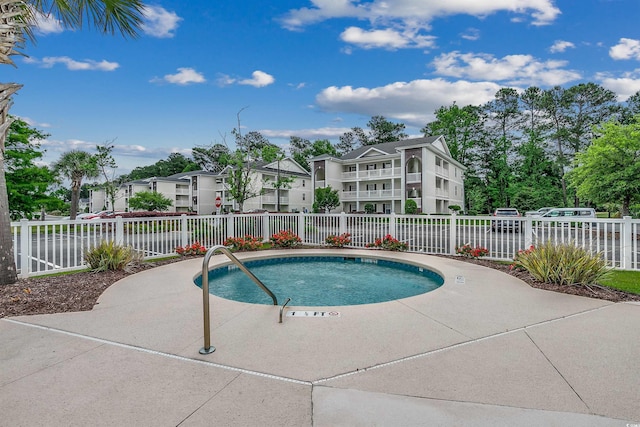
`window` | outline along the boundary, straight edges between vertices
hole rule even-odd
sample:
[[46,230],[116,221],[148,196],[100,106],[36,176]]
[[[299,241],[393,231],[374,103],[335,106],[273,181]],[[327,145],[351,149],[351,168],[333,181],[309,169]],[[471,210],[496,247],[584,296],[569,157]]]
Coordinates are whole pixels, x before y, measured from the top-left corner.
[[305,187],[306,180],[302,180],[302,187]]
[[454,193],[457,197],[458,193],[458,188],[456,185],[454,188]]
[[302,195],[302,199],[303,201],[306,200],[306,195],[304,192]]

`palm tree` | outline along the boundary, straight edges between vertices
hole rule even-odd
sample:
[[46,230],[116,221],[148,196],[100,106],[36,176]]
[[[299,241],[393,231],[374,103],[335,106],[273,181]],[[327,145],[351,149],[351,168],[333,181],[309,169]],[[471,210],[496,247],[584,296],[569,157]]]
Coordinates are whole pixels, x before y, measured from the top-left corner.
[[[117,32],[126,37],[135,37],[141,25],[144,6],[141,0],[0,0],[0,65],[15,65],[11,58],[14,55],[21,55],[27,38],[32,40],[37,17],[41,15],[56,17],[65,28],[80,29],[86,21],[103,33],[112,34]],[[4,169],[5,138],[10,125],[9,112],[12,95],[20,89],[21,85],[13,83],[0,84],[0,285],[14,283],[18,280],[14,261],[13,246],[8,205],[8,197]]]
[[73,150],[63,154],[60,158],[53,166],[53,170],[57,175],[61,175],[71,181],[71,198],[70,217],[72,220],[76,218],[78,208],[79,196],[83,178],[97,178],[99,175],[99,169],[97,164],[96,157],[84,151],[78,150]]

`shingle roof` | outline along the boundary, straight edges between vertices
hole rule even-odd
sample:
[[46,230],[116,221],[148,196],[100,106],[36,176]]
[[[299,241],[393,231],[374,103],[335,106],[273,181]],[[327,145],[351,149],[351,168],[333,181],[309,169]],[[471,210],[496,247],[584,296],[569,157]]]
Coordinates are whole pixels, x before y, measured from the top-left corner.
[[441,136],[431,136],[429,137],[415,138],[398,141],[367,146],[363,146],[344,155],[339,159],[344,160],[351,160],[356,159],[366,152],[372,149],[378,150],[388,154],[394,154],[397,152],[397,148],[423,144],[431,144]]

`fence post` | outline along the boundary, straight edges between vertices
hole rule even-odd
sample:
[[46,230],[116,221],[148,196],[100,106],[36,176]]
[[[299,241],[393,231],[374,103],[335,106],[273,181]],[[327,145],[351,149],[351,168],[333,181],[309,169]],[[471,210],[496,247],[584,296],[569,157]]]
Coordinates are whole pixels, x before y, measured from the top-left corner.
[[227,217],[227,234],[228,235],[223,238],[231,237],[235,237],[235,231],[234,222],[235,218],[234,213],[230,212]]
[[186,214],[182,214],[180,220],[180,245],[184,247],[188,245],[189,244],[188,239],[189,238],[188,233],[188,225],[187,216]]
[[304,213],[305,212],[299,212],[298,217],[298,235],[300,238],[303,244],[307,243],[306,240],[305,227],[306,217]]
[[263,215],[263,229],[262,227],[263,235],[263,242],[266,242],[270,240],[271,233],[270,228],[270,222],[269,217],[270,219],[270,213],[266,211]]
[[450,220],[449,235],[449,255],[455,255],[456,253],[455,249],[456,245],[457,237],[457,215],[455,211],[451,214]]
[[620,232],[621,240],[621,268],[625,270],[632,270],[632,230],[632,216],[625,216],[622,223],[620,224],[621,228]]
[[389,216],[389,232],[387,233],[397,238],[398,238],[397,234],[396,233],[396,216],[395,212],[392,212]]
[[122,245],[124,242],[124,222],[122,216],[117,216],[116,219],[116,226],[115,243],[118,245]]
[[[28,278],[30,271],[31,246],[30,248],[31,238],[31,232],[29,225],[29,221],[26,219],[21,219],[20,222],[20,254],[21,252],[20,269],[21,269],[20,276],[22,278]],[[18,248],[14,248],[15,251]]]
[[339,233],[340,235],[346,233],[347,231],[346,218],[346,214],[343,210],[343,212],[341,212],[339,219]]
[[525,237],[525,248],[529,248],[534,244],[533,237],[534,230],[533,229],[533,217],[525,217],[525,231],[524,229]]

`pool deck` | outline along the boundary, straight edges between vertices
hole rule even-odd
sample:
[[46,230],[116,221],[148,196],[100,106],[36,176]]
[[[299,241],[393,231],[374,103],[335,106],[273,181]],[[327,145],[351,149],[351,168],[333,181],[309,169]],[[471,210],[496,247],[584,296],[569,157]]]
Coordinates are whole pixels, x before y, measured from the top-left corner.
[[[336,311],[340,316],[318,317],[286,317],[278,324],[279,307],[240,303],[211,296],[211,342],[217,351],[203,356],[198,351],[203,345],[202,291],[192,283],[202,266],[202,257],[167,265],[129,276],[107,289],[93,311],[5,318],[0,320],[0,426],[68,426],[72,425],[157,426],[441,426],[459,425],[488,426],[623,426],[640,423],[640,304],[610,302],[533,289],[516,278],[488,268],[449,259],[405,252],[398,256],[409,262],[426,264],[444,276],[446,284],[431,293],[390,302],[358,306],[316,308],[312,311]],[[344,250],[350,256],[385,255],[380,251]],[[294,254],[327,254],[326,250],[294,250]],[[243,259],[267,255],[267,251],[237,255]],[[211,266],[229,261],[221,254],[212,258]],[[292,305],[286,311],[307,309]]]

